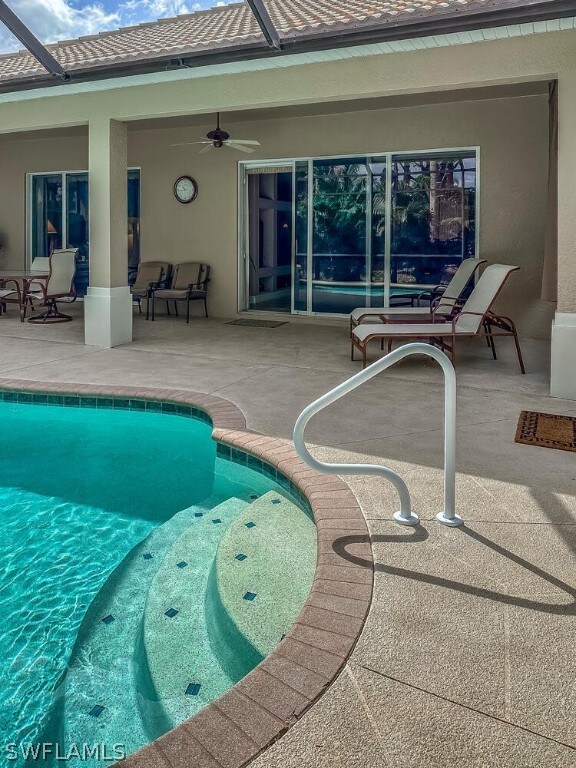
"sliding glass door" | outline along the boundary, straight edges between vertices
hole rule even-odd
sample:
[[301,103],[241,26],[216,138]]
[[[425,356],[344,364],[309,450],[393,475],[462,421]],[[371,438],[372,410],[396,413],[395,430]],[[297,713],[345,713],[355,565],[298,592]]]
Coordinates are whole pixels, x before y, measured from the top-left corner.
[[476,157],[444,153],[436,155],[407,155],[392,157],[390,278],[392,303],[401,301],[403,295],[412,294],[417,290],[448,282],[461,260],[476,254],[475,204],[476,182]]
[[[49,256],[52,251],[64,247],[78,248],[75,282],[77,296],[85,296],[89,281],[89,182],[88,171],[30,175],[27,215],[29,236],[28,253],[30,261],[39,256]],[[130,169],[128,173],[128,219],[127,223],[128,271],[129,283],[134,281],[140,259],[140,171]]]
[[[476,151],[455,151],[297,160],[291,167],[274,173],[261,166],[253,169],[247,164],[247,248],[249,264],[249,309],[302,313],[344,315],[359,306],[410,306],[418,302],[418,295],[431,287],[448,282],[461,260],[476,254],[476,190],[477,184]],[[286,238],[281,242],[277,236],[284,228]]]
[[265,310],[279,312],[290,312],[292,308],[291,297],[293,210],[293,180],[292,165],[251,168],[247,174],[247,213],[248,305],[250,309]]

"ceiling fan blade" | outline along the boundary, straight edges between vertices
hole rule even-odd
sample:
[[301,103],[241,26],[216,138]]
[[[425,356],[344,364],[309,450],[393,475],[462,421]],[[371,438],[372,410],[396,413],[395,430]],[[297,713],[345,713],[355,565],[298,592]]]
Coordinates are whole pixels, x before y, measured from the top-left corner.
[[233,144],[241,143],[240,144],[257,146],[261,146],[261,142],[254,140],[245,140],[231,139],[227,142]]
[[247,153],[253,153],[254,149],[244,146],[240,144],[236,143],[225,142],[224,145],[232,149]]
[[200,141],[188,142],[183,142],[170,145],[173,147],[184,146],[186,146],[198,144],[206,144],[210,143],[211,144],[212,142],[205,140]]
[[214,147],[211,141],[209,144],[208,142],[206,147],[205,145],[199,152],[200,154],[208,152],[215,148]]

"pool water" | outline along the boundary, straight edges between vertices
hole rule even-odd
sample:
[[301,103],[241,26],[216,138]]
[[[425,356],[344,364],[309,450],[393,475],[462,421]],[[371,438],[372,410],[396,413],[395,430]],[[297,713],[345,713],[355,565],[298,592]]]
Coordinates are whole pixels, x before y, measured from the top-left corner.
[[[0,556],[3,566],[0,578],[0,608],[4,626],[0,638],[0,731],[5,745],[13,744],[9,766],[27,765],[22,752],[28,745],[60,743],[64,755],[71,744],[104,743],[109,747],[104,761],[101,752],[90,760],[70,759],[64,765],[109,765],[113,744],[121,744],[128,754],[177,723],[158,712],[139,648],[146,593],[171,544],[186,530],[198,530],[193,560],[185,578],[193,578],[197,597],[190,609],[198,613],[199,633],[195,640],[200,654],[189,674],[204,675],[201,691],[191,687],[179,716],[188,717],[236,682],[212,653],[204,616],[206,581],[222,535],[238,513],[255,497],[281,489],[266,476],[218,457],[209,425],[196,419],[154,412],[0,403],[3,443],[0,455]],[[62,764],[51,756],[39,764]]]
[[[344,285],[319,284],[313,283],[313,292],[317,291],[322,293],[339,294],[361,297],[369,296],[374,299],[379,298],[383,303],[384,295],[384,286],[380,284],[374,284],[366,286]],[[404,288],[400,287],[395,287],[391,288],[391,297],[398,297],[407,294],[420,293],[427,289],[420,287],[408,286]]]

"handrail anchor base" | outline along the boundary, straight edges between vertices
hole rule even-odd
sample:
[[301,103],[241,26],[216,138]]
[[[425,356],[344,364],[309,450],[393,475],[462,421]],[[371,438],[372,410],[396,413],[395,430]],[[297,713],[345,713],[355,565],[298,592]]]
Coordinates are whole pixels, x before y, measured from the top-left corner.
[[415,513],[411,513],[407,516],[400,511],[396,511],[393,516],[394,520],[398,523],[405,526],[414,526],[418,525],[420,521],[419,517]]
[[449,518],[444,511],[437,514],[436,517],[437,521],[442,524],[451,527],[457,527],[463,524],[463,520],[458,514],[454,514]]

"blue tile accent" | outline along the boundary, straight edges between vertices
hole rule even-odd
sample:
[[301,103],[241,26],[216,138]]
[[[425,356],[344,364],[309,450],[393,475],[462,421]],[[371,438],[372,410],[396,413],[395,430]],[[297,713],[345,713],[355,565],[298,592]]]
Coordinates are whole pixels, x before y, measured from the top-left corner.
[[194,513],[194,515],[196,518],[199,518],[203,516],[203,513],[199,512]]
[[257,594],[258,593],[249,592],[249,591],[244,594],[243,599],[251,602],[256,598]]
[[235,560],[242,561],[246,559],[247,559],[247,555],[243,554],[244,553],[240,553],[235,556]]
[[110,614],[102,618],[102,622],[107,625],[113,623],[115,619],[113,615]]
[[177,563],[176,566],[181,569],[185,568],[188,564],[186,561],[181,561]]
[[104,711],[105,707],[101,705],[95,705],[89,712],[88,714],[93,717],[99,717],[102,713]]
[[179,612],[180,611],[176,609],[171,607],[167,611],[166,610],[164,615],[168,617],[168,618],[172,618],[176,616]]
[[199,693],[201,689],[201,684],[199,683],[189,683],[185,691],[185,695],[193,696],[197,696]]
[[248,528],[252,528],[256,526],[256,524],[252,521],[250,521],[244,524]]
[[272,504],[280,504],[281,502],[281,500],[277,498],[273,499],[272,500]]
[[252,500],[255,500],[259,498],[258,494],[251,494],[249,498]]
[[220,518],[211,519],[214,524],[219,524],[223,521]]
[[153,557],[153,555],[151,553],[147,552],[142,555],[143,559],[148,560],[152,559]]

